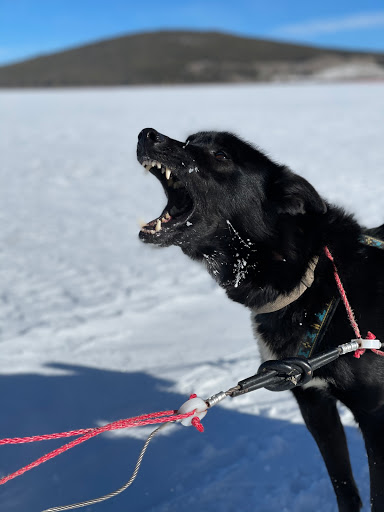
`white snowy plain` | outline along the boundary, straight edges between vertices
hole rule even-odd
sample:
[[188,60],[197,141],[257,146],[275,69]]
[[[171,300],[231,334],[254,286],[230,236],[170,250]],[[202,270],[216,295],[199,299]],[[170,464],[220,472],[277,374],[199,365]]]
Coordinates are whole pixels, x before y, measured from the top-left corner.
[[[251,331],[249,311],[227,299],[203,268],[189,260],[178,248],[159,249],[141,244],[137,237],[139,220],[156,218],[165,204],[161,185],[138,164],[135,157],[137,134],[143,127],[152,127],[180,141],[197,130],[231,130],[265,150],[270,156],[307,178],[327,199],[345,207],[368,227],[384,223],[384,162],[383,139],[384,83],[345,85],[257,85],[34,91],[4,91],[0,93],[1,128],[0,149],[0,320],[0,438],[23,436],[94,426],[147,412],[178,408],[193,392],[205,398],[256,372],[261,360]],[[270,512],[336,512],[336,502],[324,464],[289,392],[277,393],[261,390],[236,399],[228,399],[207,413],[203,435],[192,428],[173,426],[150,445],[137,479],[131,488],[117,498],[85,509],[89,512],[141,511]],[[142,444],[151,426],[102,435],[7,483],[0,490],[0,507],[3,512],[33,512],[98,496],[120,487],[129,478]],[[369,511],[368,469],[362,440],[349,411],[340,408],[349,441],[353,469],[365,503],[364,511]],[[26,445],[0,447],[0,476],[4,476],[64,443],[58,440]]]

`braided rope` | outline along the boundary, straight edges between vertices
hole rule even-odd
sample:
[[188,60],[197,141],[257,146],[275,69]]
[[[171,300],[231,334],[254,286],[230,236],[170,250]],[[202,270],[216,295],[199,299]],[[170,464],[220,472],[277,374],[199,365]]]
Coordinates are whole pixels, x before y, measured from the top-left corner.
[[[362,338],[355,316],[347,298],[346,293],[340,278],[338,272],[334,259],[327,246],[324,249],[326,255],[330,260],[332,262],[334,271],[334,275],[339,292],[342,299],[347,312],[350,323],[355,333],[357,339],[361,340]],[[365,353],[366,349],[364,348],[358,348],[354,353],[354,357],[358,359]],[[366,340],[372,340],[377,338],[372,332],[368,331]],[[371,348],[371,351],[380,356],[384,357],[384,352],[380,350]]]
[[[163,416],[170,416],[175,414],[176,410],[170,410],[164,411],[146,414],[126,419],[117,420],[101,427],[94,427],[83,429],[79,429],[58,433],[40,435],[24,437],[6,438],[0,440],[0,445],[15,444],[29,443],[38,441],[51,440],[80,435],[85,435],[92,431],[96,430],[101,433],[104,432],[124,428],[140,426],[151,424],[157,422],[152,420],[154,418],[159,418]],[[160,422],[167,421],[169,420],[160,420]]]
[[350,323],[355,333],[357,339],[362,339],[360,332],[355,316],[347,298],[346,293],[340,278],[334,259],[327,246],[324,249],[326,255],[332,263],[334,272],[334,275],[339,292],[347,312]]
[[173,410],[169,411],[164,411],[116,421],[98,428],[76,430],[68,432],[23,438],[5,439],[0,440],[0,444],[16,444],[43,440],[54,439],[82,434],[81,436],[74,440],[44,455],[38,459],[14,472],[0,479],[0,485],[4,484],[10,480],[19,476],[45,462],[78,445],[104,432],[113,430],[147,425],[151,424],[166,423],[180,420],[189,417],[195,413],[193,411],[185,414],[175,414],[176,411]]

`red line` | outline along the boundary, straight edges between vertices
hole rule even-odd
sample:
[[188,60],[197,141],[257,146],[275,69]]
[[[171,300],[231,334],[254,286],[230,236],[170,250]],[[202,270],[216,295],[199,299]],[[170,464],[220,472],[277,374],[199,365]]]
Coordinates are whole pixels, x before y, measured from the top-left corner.
[[324,249],[326,256],[332,261],[334,271],[334,275],[338,289],[344,304],[352,327],[355,333],[357,339],[361,339],[361,336],[359,328],[352,309],[350,305],[344,288],[339,275],[338,270],[334,261],[334,259],[327,246]]
[[74,430],[66,432],[20,438],[8,438],[0,440],[0,445],[9,444],[16,444],[40,441],[43,440],[56,439],[78,435],[81,435],[76,439],[48,453],[36,460],[3,478],[0,481],[0,485],[4,484],[10,480],[19,476],[45,462],[78,445],[104,432],[125,428],[131,428],[139,426],[177,421],[189,417],[195,413],[195,411],[183,414],[176,414],[176,411],[170,410],[119,420],[97,428],[93,428]]

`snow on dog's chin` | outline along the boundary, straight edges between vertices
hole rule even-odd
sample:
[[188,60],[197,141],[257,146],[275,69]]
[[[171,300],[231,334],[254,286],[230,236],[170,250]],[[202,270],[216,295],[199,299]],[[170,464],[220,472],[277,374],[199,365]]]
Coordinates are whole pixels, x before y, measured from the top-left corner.
[[144,160],[140,163],[160,181],[168,199],[167,204],[160,216],[157,217],[153,220],[142,225],[139,235],[140,239],[146,242],[159,244],[166,243],[168,239],[172,237],[176,229],[180,230],[192,224],[189,221],[194,211],[194,203],[185,185],[166,165],[154,160]]

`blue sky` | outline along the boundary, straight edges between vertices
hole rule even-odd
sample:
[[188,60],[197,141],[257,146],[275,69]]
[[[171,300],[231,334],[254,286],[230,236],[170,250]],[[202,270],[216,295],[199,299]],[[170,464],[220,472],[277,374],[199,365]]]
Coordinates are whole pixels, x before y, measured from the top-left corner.
[[0,64],[11,62],[110,37],[145,30],[186,28],[208,30],[212,29],[252,36],[335,47],[384,51],[384,0],[323,0],[319,2],[296,0],[196,0],[192,1],[170,0],[0,0]]

